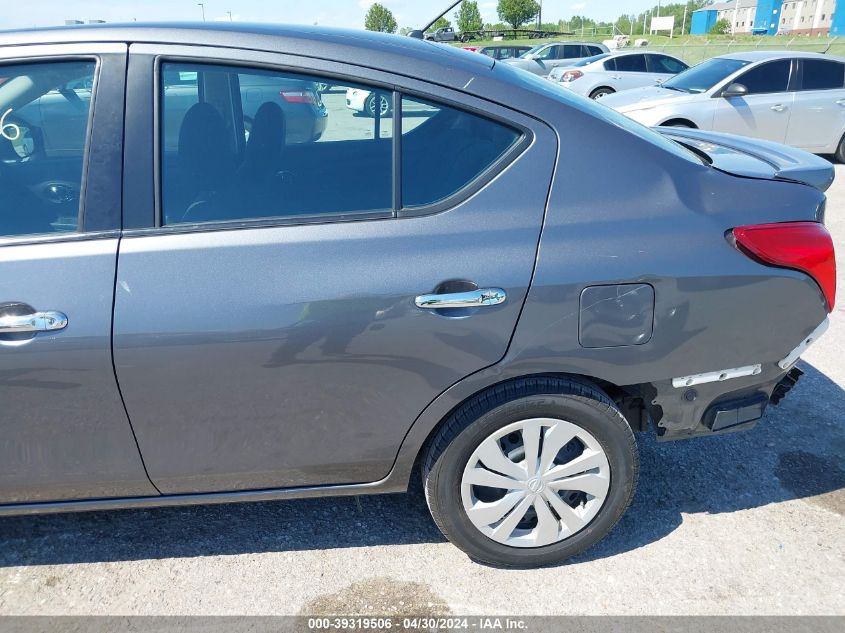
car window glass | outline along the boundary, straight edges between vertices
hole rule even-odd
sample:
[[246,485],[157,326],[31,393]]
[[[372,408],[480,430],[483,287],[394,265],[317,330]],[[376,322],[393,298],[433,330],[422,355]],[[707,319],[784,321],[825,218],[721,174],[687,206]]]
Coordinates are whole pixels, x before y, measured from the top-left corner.
[[160,138],[162,224],[169,224],[346,214],[392,209],[392,93],[360,85],[334,84],[325,79],[302,75],[225,66],[164,64],[162,69]]
[[431,204],[443,200],[466,186],[499,160],[522,137],[518,131],[484,117],[453,108],[406,97],[402,101],[402,200],[404,208]]
[[592,56],[597,55],[604,53],[604,52],[600,47],[596,46],[587,46],[585,47],[587,50],[587,54]]
[[541,50],[537,54],[539,59],[545,60],[557,58],[560,53],[562,47],[558,46],[550,46]]
[[785,59],[765,63],[751,69],[739,77],[735,82],[744,85],[748,90],[748,95],[784,92],[788,89],[789,78],[791,65],[791,60]]
[[616,71],[621,72],[647,72],[645,56],[641,54],[635,54],[631,55],[625,55],[616,58]]
[[803,69],[802,90],[818,90],[841,89],[845,86],[845,64],[833,61],[814,59],[803,59]]
[[92,61],[30,64],[0,67],[0,181],[2,188],[0,199],[0,236],[15,236],[74,231],[78,228],[83,169],[96,64]]
[[662,87],[678,91],[698,94],[706,92],[731,75],[750,63],[749,61],[724,58],[713,58],[695,66],[671,78],[664,83]]
[[562,58],[569,59],[575,59],[583,57],[583,51],[581,45],[569,44],[562,46]]
[[657,73],[665,73],[676,74],[686,69],[686,65],[675,59],[660,55],[650,55],[649,57],[652,68],[651,71]]
[[608,71],[615,71],[616,69],[616,58],[612,57],[611,58],[604,62],[604,69]]

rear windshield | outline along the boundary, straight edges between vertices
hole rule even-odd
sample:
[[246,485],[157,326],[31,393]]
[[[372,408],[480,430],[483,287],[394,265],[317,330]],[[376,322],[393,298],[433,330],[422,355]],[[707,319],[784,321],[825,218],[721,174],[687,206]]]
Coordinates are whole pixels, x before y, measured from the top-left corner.
[[697,65],[676,75],[662,84],[664,88],[685,92],[697,94],[706,92],[725,79],[750,63],[749,61],[724,58],[714,58]]

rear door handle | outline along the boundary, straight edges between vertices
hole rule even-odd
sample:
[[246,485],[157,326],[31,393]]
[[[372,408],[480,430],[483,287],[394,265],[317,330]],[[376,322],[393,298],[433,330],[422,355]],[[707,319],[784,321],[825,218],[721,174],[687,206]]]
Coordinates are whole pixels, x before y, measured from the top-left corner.
[[54,331],[62,330],[68,326],[68,317],[61,312],[51,311],[46,312],[39,312],[23,315],[4,316],[0,318],[0,334],[31,333]]
[[427,309],[444,309],[465,308],[484,307],[500,305],[506,301],[507,297],[505,290],[498,288],[488,288],[464,292],[453,293],[420,295],[415,298],[415,304],[418,308]]
[[782,112],[786,110],[787,108],[785,105],[781,104],[776,104],[778,105],[771,106],[771,110],[778,112]]

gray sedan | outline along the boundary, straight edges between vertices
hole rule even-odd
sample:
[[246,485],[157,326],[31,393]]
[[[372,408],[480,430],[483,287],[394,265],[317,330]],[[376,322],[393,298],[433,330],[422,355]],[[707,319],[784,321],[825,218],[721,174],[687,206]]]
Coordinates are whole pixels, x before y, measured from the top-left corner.
[[841,161],[845,158],[845,58],[813,53],[779,52],[748,52],[725,55],[711,59],[667,81],[661,86],[654,86],[623,92],[606,98],[603,103],[646,125],[670,125],[733,133],[787,144],[819,154],[836,154]]
[[[828,161],[780,145],[695,130],[645,128],[607,108],[486,57],[397,36],[316,28],[176,24],[90,27],[0,33],[0,280],[0,515],[403,492],[420,473],[431,513],[445,535],[477,562],[507,567],[548,566],[583,551],[609,532],[631,502],[638,476],[637,434],[655,433],[662,442],[750,429],[798,381],[797,359],[824,332],[835,303],[835,258],[824,220],[825,195],[834,173]],[[273,93],[241,88],[281,84],[288,102],[313,106],[315,83],[332,83],[326,133],[292,142],[286,131],[291,118]],[[67,85],[84,86],[89,98],[67,92],[49,127],[18,115],[31,104]],[[391,116],[355,117],[341,96],[350,90],[366,91],[391,105]],[[167,86],[181,78],[197,84],[190,97]],[[711,473],[711,485],[729,485],[723,473]]]
[[556,67],[569,65],[578,60],[610,51],[604,44],[589,42],[553,42],[536,46],[518,57],[504,60],[502,62],[540,76],[546,76]]

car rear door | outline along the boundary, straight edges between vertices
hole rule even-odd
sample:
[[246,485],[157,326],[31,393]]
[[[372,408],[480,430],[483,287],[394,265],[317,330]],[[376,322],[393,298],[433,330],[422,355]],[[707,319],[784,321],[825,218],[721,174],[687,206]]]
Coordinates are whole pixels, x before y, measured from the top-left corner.
[[801,59],[801,86],[795,97],[795,103],[789,125],[787,143],[791,145],[812,151],[833,151],[845,132],[845,64],[835,60],[815,59]]
[[615,66],[616,70],[612,73],[614,81],[614,88],[619,91],[640,87],[653,81],[648,72],[645,54],[635,53],[636,54],[622,55],[615,58]]
[[754,66],[735,79],[734,83],[742,84],[749,90],[745,96],[725,97],[716,98],[713,129],[717,131],[731,133],[778,142],[785,142],[795,100],[793,68],[793,59],[779,59]]
[[[241,490],[375,481],[388,474],[405,433],[426,405],[456,381],[499,360],[506,351],[529,285],[557,148],[553,132],[543,124],[509,110],[415,80],[346,64],[250,51],[133,45],[130,63],[125,196],[127,224],[119,257],[114,333],[114,359],[126,405],[152,480],[165,493]],[[283,120],[274,107],[259,108],[242,154],[238,153],[237,103],[231,77],[266,72],[330,83],[334,87],[322,96],[330,122],[320,141],[282,146],[272,141]],[[183,118],[176,152],[152,153],[148,138],[172,138],[172,131],[150,128],[156,110],[167,126],[168,95],[153,79],[174,72],[199,72],[204,95]],[[373,91],[394,101],[392,118],[362,117],[345,106],[347,88]],[[484,307],[448,307],[439,301],[480,300]],[[393,86],[415,96],[401,100]]]
[[39,46],[0,49],[0,113],[3,117],[0,145],[0,400],[0,505],[91,498],[142,496],[158,494],[147,478],[121,399],[112,366],[111,347],[112,305],[120,223],[121,176],[126,46],[122,44]]

